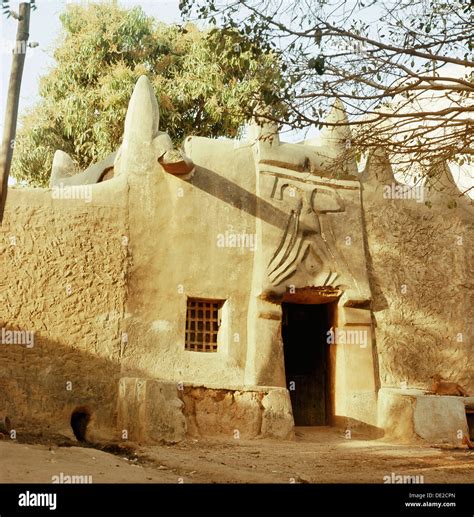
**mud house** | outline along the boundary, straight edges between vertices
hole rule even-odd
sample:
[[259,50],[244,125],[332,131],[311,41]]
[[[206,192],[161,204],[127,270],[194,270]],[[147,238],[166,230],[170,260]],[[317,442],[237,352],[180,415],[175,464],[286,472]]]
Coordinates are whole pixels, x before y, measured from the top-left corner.
[[[10,189],[0,240],[2,262],[0,322],[4,333],[22,331],[34,337],[33,346],[14,342],[0,344],[0,411],[9,415],[15,424],[63,431],[69,428],[72,414],[91,416],[90,434],[149,442],[204,435],[291,437],[294,425],[336,425],[348,430],[361,425],[400,438],[456,443],[469,431],[468,398],[428,395],[431,375],[438,373],[474,392],[469,310],[472,285],[472,208],[468,198],[460,196],[447,165],[442,168],[439,190],[425,191],[426,199],[398,187],[383,151],[372,153],[362,174],[358,173],[347,128],[327,129],[317,142],[283,143],[270,125],[256,126],[246,141],[187,137],[183,151],[174,148],[167,134],[159,129],[159,107],[147,78],[141,77],[130,101],[120,150],[81,173],[64,152],[55,153],[50,189]],[[345,118],[342,106],[336,103],[329,116],[332,122]]]

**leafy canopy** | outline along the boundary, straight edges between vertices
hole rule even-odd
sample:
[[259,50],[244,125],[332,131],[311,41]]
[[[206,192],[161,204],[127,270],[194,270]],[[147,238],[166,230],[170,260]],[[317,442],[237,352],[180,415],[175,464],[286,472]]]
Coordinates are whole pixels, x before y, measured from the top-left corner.
[[64,32],[54,54],[56,64],[40,81],[40,102],[22,118],[22,126],[17,136],[12,175],[33,185],[46,185],[49,179],[54,152],[58,149],[65,151],[83,168],[113,152],[120,145],[128,102],[139,75],[146,74],[153,85],[160,107],[160,128],[168,132],[177,145],[189,134],[213,137],[238,135],[256,106],[269,106],[281,116],[285,109],[276,101],[284,85],[275,55],[262,49],[235,30],[227,30],[222,34],[216,29],[201,31],[193,25],[165,25],[146,15],[141,8],[126,10],[110,4],[91,4],[87,6],[69,5],[60,17]]

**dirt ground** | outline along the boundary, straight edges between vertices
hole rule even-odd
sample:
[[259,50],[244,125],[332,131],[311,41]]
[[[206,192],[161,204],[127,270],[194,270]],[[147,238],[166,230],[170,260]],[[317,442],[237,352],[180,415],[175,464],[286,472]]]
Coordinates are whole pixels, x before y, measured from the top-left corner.
[[55,437],[44,438],[19,436],[16,442],[6,440],[0,441],[0,482],[51,483],[53,476],[61,474],[91,476],[92,483],[383,483],[383,477],[389,475],[422,475],[424,483],[472,483],[474,479],[474,453],[466,449],[394,444],[380,439],[371,439],[354,433],[351,439],[346,439],[342,431],[333,427],[296,428],[295,440],[281,441],[267,439],[249,440],[199,439],[173,445],[143,446],[128,444],[103,446],[99,448],[85,446]]

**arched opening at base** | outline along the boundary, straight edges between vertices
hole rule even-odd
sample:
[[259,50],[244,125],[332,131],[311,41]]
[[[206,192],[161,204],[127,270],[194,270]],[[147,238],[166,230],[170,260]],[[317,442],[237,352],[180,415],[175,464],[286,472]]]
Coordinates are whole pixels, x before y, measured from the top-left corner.
[[91,418],[91,414],[89,409],[85,407],[77,407],[73,412],[71,416],[71,422],[70,420],[71,427],[76,438],[80,442],[86,442],[87,428]]

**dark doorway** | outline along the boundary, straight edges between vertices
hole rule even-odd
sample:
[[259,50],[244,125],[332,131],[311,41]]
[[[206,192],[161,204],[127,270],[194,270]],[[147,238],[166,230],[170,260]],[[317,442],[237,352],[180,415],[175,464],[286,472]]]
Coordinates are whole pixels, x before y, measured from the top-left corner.
[[83,407],[77,407],[73,412],[71,416],[71,426],[74,434],[77,440],[81,442],[87,442],[87,428],[91,417],[90,412],[87,408]]
[[284,347],[284,355],[287,387],[290,393],[294,418],[296,426],[309,426],[328,425],[330,420],[330,390],[329,367],[329,346],[327,342],[327,332],[331,326],[331,304],[321,304],[315,305],[282,303],[282,336]]

